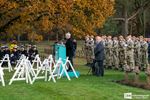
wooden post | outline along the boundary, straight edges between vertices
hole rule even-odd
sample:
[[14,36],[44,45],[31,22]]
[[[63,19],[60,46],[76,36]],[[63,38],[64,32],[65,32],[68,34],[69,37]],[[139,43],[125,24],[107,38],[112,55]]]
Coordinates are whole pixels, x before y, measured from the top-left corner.
[[125,15],[125,23],[123,24],[125,24],[124,28],[125,32],[125,36],[127,36],[129,34],[128,25],[129,23],[127,15],[127,9],[125,7],[125,13],[124,11]]

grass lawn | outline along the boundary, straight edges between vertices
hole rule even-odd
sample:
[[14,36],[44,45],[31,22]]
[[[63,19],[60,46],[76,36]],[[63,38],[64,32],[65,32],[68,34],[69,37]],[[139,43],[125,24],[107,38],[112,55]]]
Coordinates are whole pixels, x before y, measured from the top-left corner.
[[[143,99],[146,100],[150,100],[150,95],[150,91],[132,87],[122,85],[112,82],[114,80],[119,80],[123,79],[124,75],[124,73],[119,71],[109,70],[105,70],[105,76],[103,77],[98,77],[90,75],[86,75],[89,69],[88,67],[84,66],[85,62],[85,60],[80,58],[76,58],[75,61],[75,69],[79,71],[80,71],[81,75],[78,79],[74,78],[73,77],[71,81],[69,81],[65,78],[64,78],[57,80],[57,83],[53,83],[52,81],[48,82],[46,82],[43,80],[36,80],[36,82],[32,85],[26,84],[25,81],[13,82],[11,86],[7,85],[13,73],[11,73],[5,72],[5,75],[6,87],[4,87],[0,86],[0,100],[124,100],[124,93],[131,92],[135,95],[149,95],[148,99]],[[144,74],[141,74],[141,79],[145,81],[145,77]]]

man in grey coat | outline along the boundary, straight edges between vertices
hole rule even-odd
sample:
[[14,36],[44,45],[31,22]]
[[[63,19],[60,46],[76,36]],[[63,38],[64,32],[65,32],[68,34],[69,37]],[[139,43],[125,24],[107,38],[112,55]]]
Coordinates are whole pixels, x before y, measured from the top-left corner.
[[96,45],[94,49],[94,53],[95,57],[94,61],[95,63],[95,69],[94,73],[95,71],[94,75],[99,76],[104,76],[104,68],[103,64],[104,58],[104,46],[102,40],[103,39],[99,36],[96,36]]

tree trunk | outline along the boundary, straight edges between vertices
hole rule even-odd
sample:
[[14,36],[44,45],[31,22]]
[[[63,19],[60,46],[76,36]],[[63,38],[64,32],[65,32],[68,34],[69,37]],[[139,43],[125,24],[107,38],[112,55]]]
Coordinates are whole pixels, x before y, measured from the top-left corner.
[[125,10],[124,14],[125,12],[125,17],[124,26],[125,36],[127,36],[129,32],[128,31],[128,24],[129,24],[127,12],[127,8],[125,8],[124,12]]
[[129,34],[128,29],[128,20],[125,20],[125,36],[127,36]]
[[131,20],[130,27],[130,34],[133,35],[133,22]]

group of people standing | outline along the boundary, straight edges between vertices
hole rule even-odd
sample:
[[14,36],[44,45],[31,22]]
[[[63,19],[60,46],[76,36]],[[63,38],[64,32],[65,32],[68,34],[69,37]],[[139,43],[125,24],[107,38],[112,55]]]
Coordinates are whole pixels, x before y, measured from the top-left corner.
[[[138,73],[140,69],[141,70],[145,70],[149,65],[150,58],[147,57],[150,57],[150,40],[146,39],[142,36],[137,37],[129,35],[126,37],[121,36],[117,37],[107,36],[100,36],[102,45],[103,43],[104,49],[104,57],[103,64],[105,68],[111,69],[111,68],[124,70],[130,72],[132,72],[133,71]],[[86,58],[88,63],[87,63],[88,65],[93,63],[93,60],[97,54],[95,56],[95,52],[94,48],[96,48],[96,37],[94,40],[93,36],[86,36],[85,41],[85,52]]]
[[22,56],[20,55],[26,55],[24,56],[28,57],[29,60],[32,61],[38,53],[38,51],[36,45],[30,45],[30,44],[25,46],[23,45],[19,46],[15,45],[12,46],[14,47],[9,46],[11,47],[4,45],[6,46],[1,46],[0,49],[0,60],[2,60],[7,53],[9,56],[9,57],[11,64],[16,64],[18,59]]

